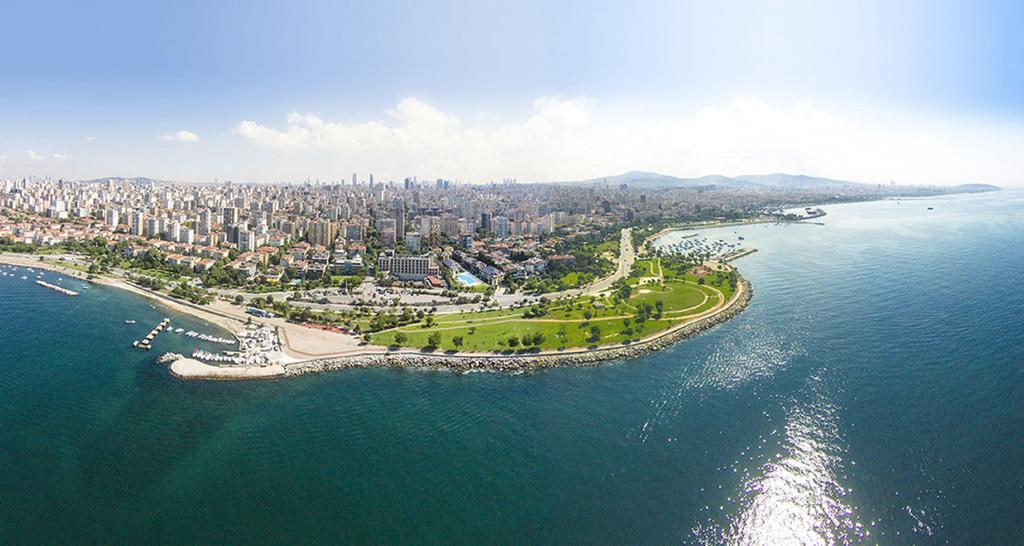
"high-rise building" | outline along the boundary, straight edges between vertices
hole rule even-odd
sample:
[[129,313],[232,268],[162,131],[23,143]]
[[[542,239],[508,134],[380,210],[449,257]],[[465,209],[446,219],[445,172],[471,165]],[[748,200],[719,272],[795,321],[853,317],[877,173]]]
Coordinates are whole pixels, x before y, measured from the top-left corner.
[[404,242],[406,249],[410,252],[419,252],[421,247],[421,243],[420,234],[416,232],[407,232],[404,237]]
[[319,220],[310,223],[309,230],[309,239],[312,244],[327,246],[332,245],[334,238],[334,226],[332,222],[325,220]]
[[146,223],[145,236],[149,238],[158,238],[160,235],[160,222],[157,217],[147,219]]
[[510,232],[509,219],[503,216],[494,216],[491,221],[493,226],[493,232],[497,238],[503,238],[508,237]]
[[199,227],[198,231],[199,235],[204,236],[209,236],[211,229],[211,214],[209,210],[203,210],[200,216]]
[[238,210],[233,207],[224,207],[223,210],[223,222],[225,226],[227,225],[234,224],[238,222]]
[[247,231],[247,228],[244,224],[236,223],[227,226],[225,230],[227,234],[227,240],[232,243],[238,243],[239,241],[240,235],[243,231]]
[[115,209],[106,209],[106,223],[111,226],[116,227],[119,223],[119,212]]
[[193,244],[195,240],[195,233],[193,229],[183,226],[179,228],[177,236],[177,242],[185,244]]
[[142,212],[134,211],[129,216],[129,231],[131,235],[140,237],[143,236],[146,228],[145,221],[145,216]]
[[405,220],[405,212],[404,205],[400,200],[396,200],[395,206],[392,209],[391,213],[395,223],[395,228],[396,236],[400,238],[404,236],[406,231]]
[[456,238],[460,232],[459,222],[457,217],[450,213],[443,213],[440,218],[440,232],[446,237],[452,239]]
[[255,250],[257,234],[244,228],[238,232],[238,250],[242,252],[250,252]]
[[358,224],[348,224],[345,228],[345,239],[349,242],[362,242],[365,237],[365,226]]

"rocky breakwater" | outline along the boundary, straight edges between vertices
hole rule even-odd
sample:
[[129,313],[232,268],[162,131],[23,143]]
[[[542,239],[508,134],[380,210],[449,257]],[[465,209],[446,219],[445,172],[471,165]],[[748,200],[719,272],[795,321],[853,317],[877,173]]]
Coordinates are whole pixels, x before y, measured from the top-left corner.
[[558,352],[488,355],[465,355],[446,353],[428,353],[404,351],[343,357],[328,358],[291,363],[285,366],[284,375],[290,376],[334,370],[355,368],[388,367],[449,370],[457,372],[486,371],[514,373],[559,366],[584,366],[612,360],[624,360],[638,358],[663,349],[733,318],[746,308],[753,294],[751,284],[741,277],[739,281],[741,288],[725,308],[709,316],[666,331],[653,338],[622,346]]

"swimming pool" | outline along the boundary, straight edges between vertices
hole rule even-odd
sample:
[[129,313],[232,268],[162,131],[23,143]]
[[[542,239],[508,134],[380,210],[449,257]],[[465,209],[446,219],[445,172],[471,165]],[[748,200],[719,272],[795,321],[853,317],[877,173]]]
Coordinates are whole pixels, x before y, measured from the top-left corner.
[[465,271],[456,275],[456,279],[465,286],[470,287],[482,284],[482,281],[470,273]]

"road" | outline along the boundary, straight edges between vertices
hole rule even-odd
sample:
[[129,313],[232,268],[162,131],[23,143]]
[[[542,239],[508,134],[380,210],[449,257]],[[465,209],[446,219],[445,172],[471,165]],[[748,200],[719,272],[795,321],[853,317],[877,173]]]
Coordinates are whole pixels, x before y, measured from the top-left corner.
[[[543,295],[550,300],[566,297],[575,297],[583,295],[596,295],[609,290],[617,280],[628,277],[635,261],[635,250],[632,243],[632,228],[625,228],[621,230],[620,249],[620,254],[617,260],[616,270],[611,274],[598,280],[583,288],[572,289]],[[508,300],[499,299],[499,303],[504,307],[522,300],[531,298],[535,299],[540,296],[527,296],[520,294],[510,294]],[[515,296],[514,300],[511,296]]]

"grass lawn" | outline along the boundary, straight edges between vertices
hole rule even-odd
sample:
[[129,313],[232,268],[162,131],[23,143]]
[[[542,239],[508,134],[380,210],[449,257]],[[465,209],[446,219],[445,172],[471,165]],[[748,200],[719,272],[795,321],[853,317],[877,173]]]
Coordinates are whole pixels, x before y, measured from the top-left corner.
[[566,288],[573,288],[583,286],[587,284],[593,280],[593,275],[584,273],[583,274],[576,272],[570,272],[561,277],[560,281]]
[[[420,322],[371,334],[371,342],[377,345],[415,347],[425,347],[431,334],[440,334],[439,351],[503,352],[618,345],[663,331],[692,316],[716,307],[731,295],[727,277],[705,277],[706,285],[698,284],[698,277],[688,275],[686,280],[679,279],[635,287],[627,301],[588,296],[548,303],[545,307],[547,313],[540,317],[524,318],[527,308],[507,309],[440,315],[434,317],[435,323],[429,327]],[[656,309],[656,301],[662,301],[663,311],[660,318],[649,317],[640,327],[636,320],[639,309],[646,304]],[[521,343],[513,347],[508,340],[513,337],[520,340],[538,333],[543,335],[543,343],[524,347]],[[395,341],[400,332],[405,339],[400,344]],[[462,344],[457,346],[453,340],[462,337]],[[596,336],[591,327],[598,328]]]
[[633,288],[633,294],[629,300],[632,305],[641,305],[646,303],[654,306],[656,301],[661,300],[666,310],[682,310],[701,304],[704,300],[707,292],[698,285],[690,283],[684,284],[678,281],[669,281],[662,284],[651,283]]

